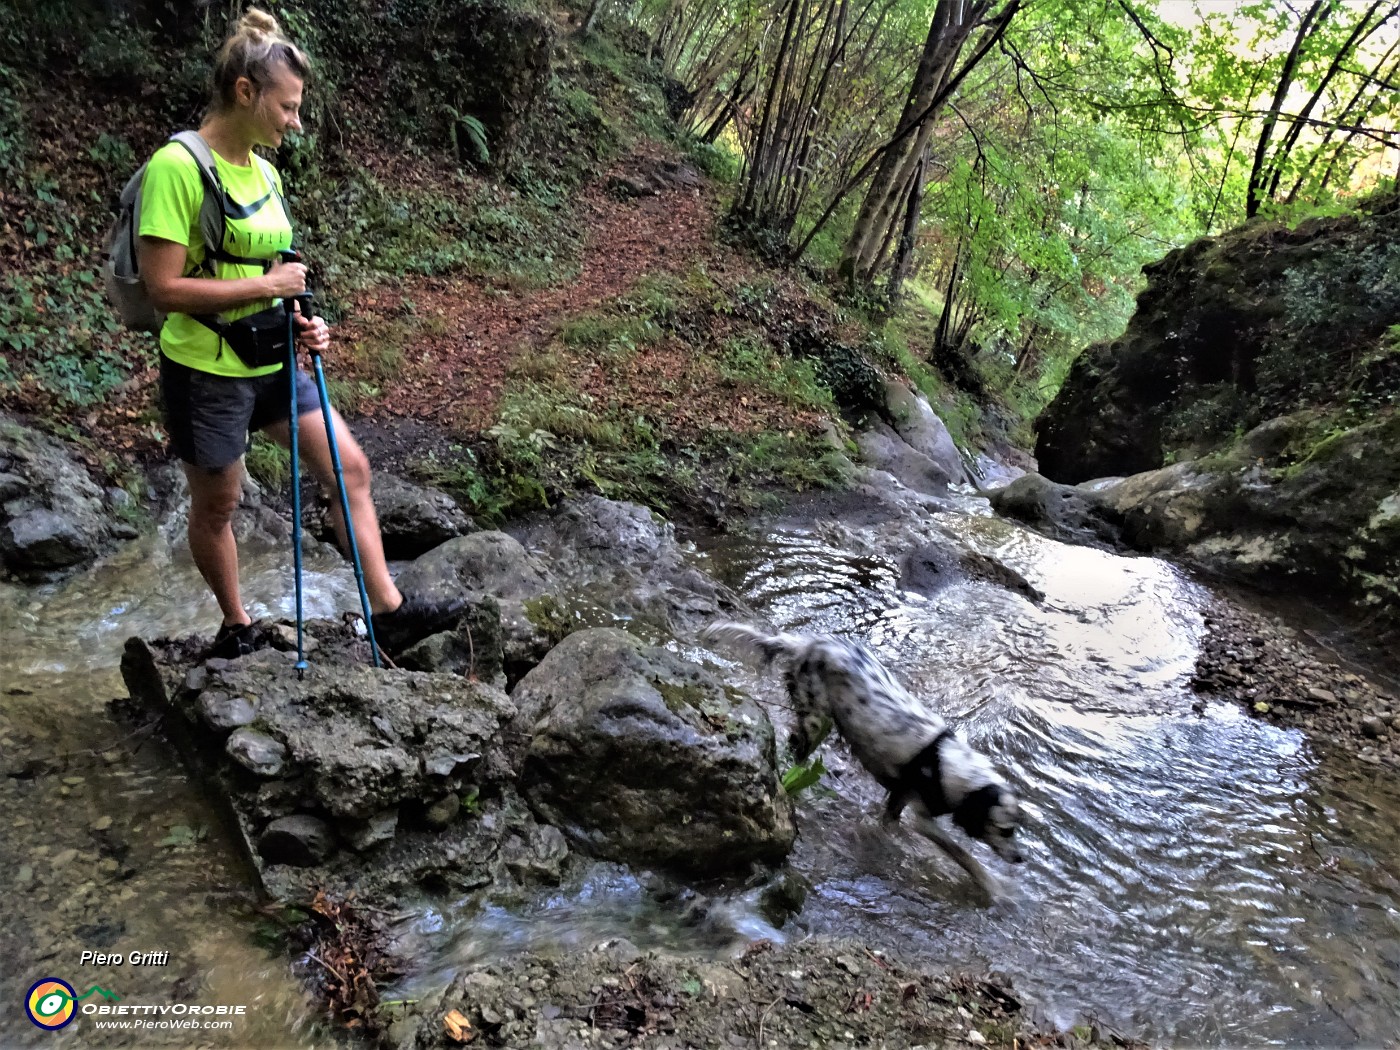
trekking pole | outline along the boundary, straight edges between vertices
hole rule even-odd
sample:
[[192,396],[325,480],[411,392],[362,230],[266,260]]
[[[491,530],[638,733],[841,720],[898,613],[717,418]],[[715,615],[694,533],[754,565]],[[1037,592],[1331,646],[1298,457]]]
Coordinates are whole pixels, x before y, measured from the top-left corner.
[[[299,439],[299,408],[297,394],[297,363],[293,311],[294,299],[289,297],[282,300],[287,319],[288,371],[290,407],[289,416],[293,534],[293,552],[297,654],[296,670],[300,679],[308,665],[305,658],[304,643],[303,582],[301,519]],[[279,256],[284,263],[298,261],[301,255],[293,250],[279,250]]]
[[[346,533],[359,594],[374,667],[381,667],[379,650],[375,639],[371,609],[364,581],[364,577],[336,439],[332,411],[320,351],[313,348],[311,354],[318,391]],[[314,299],[310,293],[303,293],[295,297],[303,316],[308,320],[315,316]]]

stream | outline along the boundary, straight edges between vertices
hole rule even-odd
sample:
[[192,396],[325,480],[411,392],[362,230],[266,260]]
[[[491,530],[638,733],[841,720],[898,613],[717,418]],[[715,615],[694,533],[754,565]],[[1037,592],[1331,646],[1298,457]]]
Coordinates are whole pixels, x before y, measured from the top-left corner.
[[[738,591],[774,627],[857,636],[998,765],[1027,803],[1026,863],[1011,871],[977,848],[1012,887],[1009,900],[990,907],[962,872],[919,836],[878,830],[879,788],[836,746],[825,747],[828,776],[802,796],[792,868],[811,884],[803,910],[779,931],[762,918],[754,888],[703,889],[703,908],[618,865],[593,865],[571,882],[525,902],[427,901],[401,935],[415,969],[385,996],[417,999],[465,963],[520,948],[568,950],[619,935],[646,949],[726,954],[750,939],[840,934],[948,968],[1003,972],[1048,1021],[1066,1027],[1088,1018],[1161,1046],[1381,1046],[1400,1029],[1400,786],[1304,734],[1252,719],[1233,704],[1200,702],[1189,687],[1208,591],[1167,562],[1062,545],[987,513],[985,501],[966,499],[934,521],[943,534],[1016,570],[1046,596],[1038,603],[995,584],[964,579],[925,595],[905,588],[893,551],[905,537],[876,516],[783,517],[756,535],[691,536],[693,563]],[[81,983],[80,950],[170,951],[166,967],[124,970],[121,994],[248,1004],[247,1018],[223,1046],[337,1046],[283,959],[260,946],[261,917],[237,852],[172,754],[107,713],[104,702],[124,693],[118,666],[125,638],[212,629],[218,616],[189,560],[156,534],[63,584],[34,589],[0,584],[0,751],[11,774],[0,787],[0,947],[10,958],[0,995],[12,1004],[46,974]],[[245,560],[244,585],[253,615],[291,615],[287,558],[270,549]],[[308,616],[356,606],[351,574],[332,556],[308,559]],[[723,661],[724,672],[767,704],[780,727],[785,717],[780,683]],[[61,1045],[10,1009],[0,1021],[0,1045]]]

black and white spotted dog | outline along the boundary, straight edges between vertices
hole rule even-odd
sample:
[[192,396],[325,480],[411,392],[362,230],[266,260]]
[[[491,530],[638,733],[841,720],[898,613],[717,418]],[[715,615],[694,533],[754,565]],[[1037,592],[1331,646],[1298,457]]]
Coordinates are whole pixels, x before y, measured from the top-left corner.
[[808,757],[833,722],[861,764],[889,793],[883,817],[885,823],[896,824],[906,806],[915,813],[915,829],[936,843],[992,896],[998,895],[997,882],[980,863],[943,831],[934,818],[947,815],[971,837],[987,843],[1002,859],[1019,864],[1023,858],[1013,838],[1021,819],[1020,802],[984,756],[958,738],[942,718],[925,707],[868,651],[856,643],[827,636],[770,635],[738,623],[715,623],[701,631],[706,640],[724,642],[770,666],[781,665],[797,720],[789,745],[799,760]]

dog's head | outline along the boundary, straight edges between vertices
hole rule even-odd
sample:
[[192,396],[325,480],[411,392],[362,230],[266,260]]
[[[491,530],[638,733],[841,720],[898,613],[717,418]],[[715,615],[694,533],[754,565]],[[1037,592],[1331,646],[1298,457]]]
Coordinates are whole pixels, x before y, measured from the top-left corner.
[[1021,863],[1024,858],[1013,837],[1020,824],[1022,816],[1020,804],[1014,793],[1005,784],[987,784],[966,795],[952,812],[952,821],[971,837],[986,842],[1000,858],[1012,863]]

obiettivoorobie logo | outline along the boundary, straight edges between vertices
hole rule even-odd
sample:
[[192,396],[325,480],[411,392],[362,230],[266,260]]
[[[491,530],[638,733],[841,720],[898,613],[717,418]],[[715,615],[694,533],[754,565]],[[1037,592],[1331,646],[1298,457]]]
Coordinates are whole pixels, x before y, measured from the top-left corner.
[[107,1001],[120,1001],[120,996],[95,984],[80,996],[69,983],[58,978],[46,977],[35,983],[28,992],[25,1004],[26,1013],[31,1022],[42,1029],[51,1030],[60,1029],[71,1023],[76,1013],[76,1003],[93,995],[99,995]]

